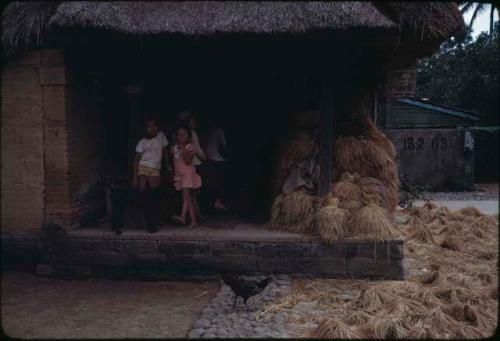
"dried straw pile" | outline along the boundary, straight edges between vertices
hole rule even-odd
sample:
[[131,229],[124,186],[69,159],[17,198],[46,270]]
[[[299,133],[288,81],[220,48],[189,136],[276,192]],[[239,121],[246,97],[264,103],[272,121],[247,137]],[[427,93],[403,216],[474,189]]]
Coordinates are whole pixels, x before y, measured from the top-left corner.
[[397,168],[395,160],[396,155],[394,146],[388,138],[376,128],[369,118],[363,117],[361,121],[354,123],[355,127],[351,128],[354,132],[354,136],[342,137],[335,141],[333,148],[333,177],[334,181],[338,180],[344,172],[348,172],[352,174],[356,173],[362,178],[372,178],[378,180],[385,188],[383,196],[388,210],[390,214],[394,213],[398,203],[398,197],[399,181],[397,173]]
[[326,205],[320,208],[316,214],[316,230],[321,240],[327,243],[333,243],[345,237],[348,233],[348,223],[350,216],[350,211],[339,207],[339,200],[336,198],[331,198],[327,197]]
[[[498,228],[497,217],[485,216],[472,207],[455,212],[430,205],[420,208],[412,208],[408,213],[412,218],[403,228],[408,239],[405,244],[406,257],[417,257],[422,260],[427,271],[411,272],[405,281],[384,281],[318,280],[300,289],[279,303],[265,307],[266,312],[285,310],[299,315],[293,322],[294,329],[310,337],[335,338],[455,338],[463,339],[485,338],[494,334],[497,324],[498,271],[497,267],[498,251]],[[310,322],[318,326],[311,330]]]
[[297,191],[289,194],[281,194],[275,198],[271,211],[271,220],[266,226],[267,228],[277,230],[283,230],[302,233],[312,233],[314,230],[314,221],[315,213],[318,208],[318,198],[308,194],[303,191]]
[[367,239],[374,242],[381,242],[393,239],[402,236],[400,232],[391,221],[386,209],[380,206],[379,200],[377,196],[364,193],[362,201],[364,205],[359,209],[353,213],[349,223],[349,236]]

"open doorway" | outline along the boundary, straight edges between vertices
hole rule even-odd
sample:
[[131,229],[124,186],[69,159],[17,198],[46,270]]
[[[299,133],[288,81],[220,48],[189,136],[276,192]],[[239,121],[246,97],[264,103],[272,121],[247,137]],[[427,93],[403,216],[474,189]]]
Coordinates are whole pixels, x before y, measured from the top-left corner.
[[[131,54],[124,58],[100,65],[102,101],[105,116],[107,165],[111,173],[130,177],[135,146],[143,134],[146,118],[151,117],[157,118],[171,145],[178,113],[188,110],[195,115],[199,123],[198,134],[203,148],[207,135],[207,130],[214,121],[219,122],[225,133],[227,144],[227,165],[223,185],[228,193],[227,206],[241,218],[262,222],[268,219],[275,192],[273,174],[277,159],[276,148],[286,135],[290,122],[290,114],[303,111],[318,110],[320,98],[319,82],[305,70],[297,70],[293,73],[288,69],[260,63],[250,64],[240,69],[238,60],[213,61],[210,68],[203,65],[194,66],[189,60],[175,62],[170,58],[161,58],[160,54],[143,53]],[[205,201],[203,186],[200,193],[202,212],[210,217],[210,203]],[[175,202],[171,203],[173,207],[178,207],[180,194]]]

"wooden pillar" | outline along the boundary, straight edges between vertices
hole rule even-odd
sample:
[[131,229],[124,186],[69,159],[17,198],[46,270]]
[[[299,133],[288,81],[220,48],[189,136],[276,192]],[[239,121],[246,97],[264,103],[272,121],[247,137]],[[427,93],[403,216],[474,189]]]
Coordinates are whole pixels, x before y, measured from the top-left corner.
[[332,156],[333,134],[333,124],[334,108],[333,97],[334,93],[333,89],[330,85],[324,84],[322,89],[323,95],[322,106],[320,115],[319,134],[319,161],[320,171],[317,189],[317,195],[321,197],[326,195],[330,189],[332,174]]

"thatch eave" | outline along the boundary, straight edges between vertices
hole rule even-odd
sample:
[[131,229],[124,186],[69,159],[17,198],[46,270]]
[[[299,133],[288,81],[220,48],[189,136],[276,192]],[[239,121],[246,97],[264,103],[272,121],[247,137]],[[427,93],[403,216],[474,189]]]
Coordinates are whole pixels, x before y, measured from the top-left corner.
[[41,1],[39,2],[13,2],[6,7],[2,16],[2,55],[12,55],[16,50],[45,47],[51,41],[53,32],[84,30],[102,30],[137,36],[152,35],[181,35],[198,38],[227,35],[243,34],[272,36],[291,35],[307,35],[319,33],[344,33],[365,31],[376,32],[380,34],[400,35],[404,43],[417,46],[426,45],[434,49],[443,41],[463,27],[463,20],[455,3],[405,2],[307,2],[303,1],[291,2],[280,1],[272,2],[242,1],[103,1]]

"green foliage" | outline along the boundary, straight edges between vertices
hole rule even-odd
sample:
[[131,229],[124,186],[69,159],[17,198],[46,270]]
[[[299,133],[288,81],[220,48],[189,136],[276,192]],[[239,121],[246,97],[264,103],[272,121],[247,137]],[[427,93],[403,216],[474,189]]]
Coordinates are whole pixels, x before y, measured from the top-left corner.
[[443,43],[438,52],[429,58],[421,60],[417,65],[417,96],[429,98],[433,102],[475,112],[482,114],[480,125],[498,125],[499,108],[498,104],[499,82],[499,68],[498,64],[499,56],[499,25],[497,21],[495,30],[491,34],[481,33],[476,40],[472,41],[469,28],[465,32]]

